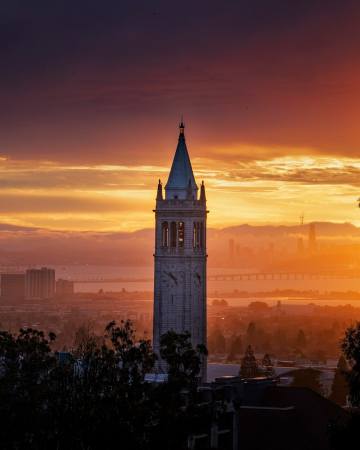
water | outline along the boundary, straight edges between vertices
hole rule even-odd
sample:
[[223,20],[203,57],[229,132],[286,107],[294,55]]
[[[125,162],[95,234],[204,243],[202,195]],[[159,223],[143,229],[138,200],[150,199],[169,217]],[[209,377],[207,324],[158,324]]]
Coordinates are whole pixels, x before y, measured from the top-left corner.
[[[128,291],[153,291],[153,266],[140,267],[99,265],[74,265],[62,266],[52,266],[56,271],[56,278],[73,279],[123,278],[121,282],[109,282],[103,281],[88,283],[75,283],[75,292],[96,292],[100,290],[118,292],[124,289]],[[310,290],[322,292],[338,291],[342,292],[351,291],[360,291],[360,278],[358,279],[345,279],[281,280],[258,280],[222,281],[208,280],[208,297],[225,298],[224,293],[233,293],[236,289],[240,292],[245,291],[251,293],[290,289],[301,291],[306,291]],[[208,275],[241,273],[240,269],[208,268]],[[235,298],[231,297],[227,299],[230,304],[247,305],[250,301],[257,300],[255,295],[253,299],[239,297]],[[307,304],[312,301],[307,298],[301,298],[300,294],[298,299],[292,299],[291,302]],[[339,299],[340,300],[326,300],[330,304],[347,304],[351,301]],[[272,304],[278,300],[271,298],[266,299],[258,298]],[[28,267],[16,267],[17,271],[24,271]],[[253,269],[243,270],[244,273],[257,271]]]
[[[113,283],[100,281],[96,283],[76,283],[76,291],[81,292],[96,292],[100,289],[108,291],[120,291],[123,289],[130,291],[153,291],[153,267],[103,266],[95,266],[87,265],[85,266],[76,266],[56,267],[56,274],[57,278],[70,278],[74,279],[89,278],[106,278],[143,279],[144,281],[124,281]],[[322,292],[339,291],[343,292],[350,291],[360,291],[360,278],[358,279],[316,279],[300,280],[253,280],[231,281],[221,281],[209,280],[207,285],[209,294],[218,292],[220,294],[225,292],[242,291],[246,291],[250,293],[261,292],[270,292],[276,290],[282,290],[291,289],[299,291],[306,291],[310,290]],[[208,275],[240,273],[239,269],[209,268]],[[244,273],[249,272],[244,269]]]

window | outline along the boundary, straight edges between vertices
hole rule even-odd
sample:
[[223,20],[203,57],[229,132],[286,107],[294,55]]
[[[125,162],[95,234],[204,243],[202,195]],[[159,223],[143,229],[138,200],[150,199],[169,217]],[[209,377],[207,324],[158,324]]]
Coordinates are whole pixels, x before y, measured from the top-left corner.
[[204,246],[204,227],[203,222],[194,222],[193,231],[193,247],[196,248],[203,248]]
[[178,225],[178,247],[184,247],[185,230],[185,226],[184,222],[179,222]]
[[177,235],[177,227],[176,222],[171,222],[170,231],[170,246],[172,247],[176,247]]
[[168,222],[163,222],[162,225],[162,246],[164,247],[168,247],[169,243],[169,231]]

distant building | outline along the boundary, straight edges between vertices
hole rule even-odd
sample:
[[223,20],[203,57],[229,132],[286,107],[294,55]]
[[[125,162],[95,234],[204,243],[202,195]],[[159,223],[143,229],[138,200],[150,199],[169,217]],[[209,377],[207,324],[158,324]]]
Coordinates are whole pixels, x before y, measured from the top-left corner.
[[27,269],[25,277],[25,298],[29,300],[42,300],[54,298],[55,294],[55,271],[56,270],[44,267],[40,269]]
[[25,273],[5,273],[1,275],[1,298],[8,300],[19,301],[24,300],[25,294]]
[[74,282],[69,280],[59,279],[56,282],[56,295],[59,296],[70,296],[74,294]]

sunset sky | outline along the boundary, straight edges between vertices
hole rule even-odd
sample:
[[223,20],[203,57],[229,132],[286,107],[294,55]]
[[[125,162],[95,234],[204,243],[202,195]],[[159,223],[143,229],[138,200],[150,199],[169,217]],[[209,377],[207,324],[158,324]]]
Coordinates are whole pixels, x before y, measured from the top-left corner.
[[243,223],[259,224],[298,223],[303,212],[307,221],[330,221],[360,223],[360,211],[355,203],[360,193],[360,3],[356,1],[196,0],[191,1],[111,0],[102,2],[91,0],[2,0],[0,9],[0,223],[64,230],[128,231],[153,226],[153,209],[158,177],[165,182],[176,146],[180,115],[184,114],[187,142],[197,181],[206,183],[210,226],[221,227]]

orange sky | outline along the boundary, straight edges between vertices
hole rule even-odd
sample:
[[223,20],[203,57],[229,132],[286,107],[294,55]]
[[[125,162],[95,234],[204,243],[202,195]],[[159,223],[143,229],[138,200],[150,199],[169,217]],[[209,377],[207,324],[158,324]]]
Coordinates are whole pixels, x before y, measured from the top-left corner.
[[220,227],[242,223],[298,223],[300,214],[305,213],[305,221],[331,221],[360,223],[360,212],[355,203],[359,196],[360,148],[360,66],[357,58],[360,53],[360,5],[353,0],[285,2],[279,0],[229,1],[225,6],[214,0],[192,2],[185,0],[180,5],[160,0],[132,2],[111,0],[104,5],[83,0],[58,4],[40,0],[37,5],[26,6],[6,0],[0,6],[0,32],[2,56],[0,75],[0,222],[65,230],[133,230],[153,226],[153,209],[157,179],[166,180],[177,141],[177,124],[182,112],[185,118],[187,142],[197,181],[205,180],[210,213],[209,226]]
[[[168,160],[162,165],[116,165],[112,164],[74,165],[42,161],[15,161],[3,159],[0,163],[1,185],[0,211],[2,222],[55,229],[82,230],[127,231],[153,226],[153,210],[156,184],[158,178],[166,181],[176,140],[174,135],[173,144],[169,150]],[[356,205],[360,175],[360,160],[325,156],[300,155],[289,157],[277,157],[266,160],[232,161],[221,160],[197,156],[189,145],[196,177],[198,181],[205,179],[209,208],[209,226],[220,227],[242,223],[298,223],[300,215],[304,212],[306,221],[349,221],[360,225],[358,209]],[[225,155],[244,151],[227,148],[220,150]],[[262,149],[247,147],[249,153]]]

